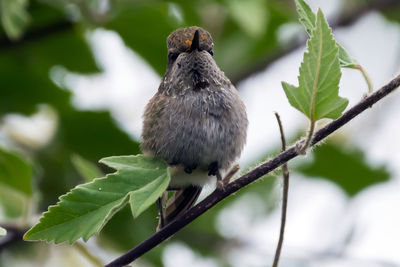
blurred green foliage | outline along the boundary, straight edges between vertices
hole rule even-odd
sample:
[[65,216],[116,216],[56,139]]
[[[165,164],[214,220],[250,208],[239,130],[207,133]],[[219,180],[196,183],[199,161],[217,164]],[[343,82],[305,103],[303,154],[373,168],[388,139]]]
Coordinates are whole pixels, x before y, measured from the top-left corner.
[[32,188],[32,165],[16,152],[6,150],[0,147],[0,205],[7,217],[16,218],[23,214],[27,204],[28,198],[32,196],[33,189]]
[[5,150],[0,147],[0,184],[11,187],[11,188],[27,195],[27,196],[31,196],[32,192],[31,180],[32,174],[32,170],[31,165],[24,160],[21,156],[16,153],[11,152]]
[[347,148],[329,141],[327,144],[319,146],[313,150],[313,162],[299,166],[298,171],[303,174],[310,177],[325,178],[335,183],[343,189],[349,196],[353,196],[367,187],[377,183],[388,181],[390,174],[384,166],[374,167],[369,164],[364,157],[363,152],[355,148]]
[[[125,43],[149,63],[159,75],[163,75],[166,65],[166,38],[170,32],[179,27],[198,25],[210,30],[215,42],[215,59],[219,65],[233,81],[266,60],[273,58],[292,43],[282,42],[279,38],[280,29],[287,23],[298,23],[294,2],[287,0],[251,0],[247,1],[213,0],[186,1],[126,0],[105,1],[97,0],[78,1],[72,0],[0,0],[0,129],[4,122],[3,117],[11,113],[30,115],[37,111],[39,104],[47,104],[57,115],[57,130],[49,142],[42,147],[29,147],[10,136],[10,143],[20,152],[10,152],[0,148],[0,202],[3,209],[4,220],[14,222],[26,216],[26,197],[31,195],[30,212],[34,215],[47,209],[49,205],[56,203],[59,196],[83,181],[82,172],[71,160],[73,155],[78,155],[94,166],[100,158],[115,155],[133,155],[140,152],[139,143],[118,127],[108,111],[80,111],[72,105],[70,92],[58,86],[50,77],[50,71],[55,66],[61,66],[69,71],[86,74],[100,73],[85,35],[88,31],[103,28],[116,31],[123,39]],[[388,180],[389,174],[385,169],[371,167],[363,158],[362,151],[352,151],[333,144],[319,146],[314,152],[314,162],[301,165],[294,171],[331,180],[352,195],[375,183]],[[248,193],[255,194],[265,200],[265,214],[276,204],[276,198],[271,201],[275,180],[267,178],[247,187],[224,201],[177,234],[174,239],[183,241],[201,254],[220,259],[224,246],[233,241],[220,236],[215,226],[217,216],[225,206],[234,203],[236,198]],[[99,235],[98,244],[107,249],[116,249],[120,254],[154,233],[157,222],[157,212],[153,206],[134,221],[127,206],[114,216]],[[162,266],[161,256],[165,243],[144,256],[143,260],[157,266]],[[346,6],[361,8],[371,1],[347,1]],[[384,14],[398,21],[398,13],[391,9]],[[111,170],[97,165],[104,173]],[[27,247],[40,247],[36,244],[28,243]]]
[[1,2],[0,15],[1,21],[6,32],[10,39],[18,39],[22,34],[25,28],[29,21],[29,15],[26,10],[28,2],[28,0],[2,0]]

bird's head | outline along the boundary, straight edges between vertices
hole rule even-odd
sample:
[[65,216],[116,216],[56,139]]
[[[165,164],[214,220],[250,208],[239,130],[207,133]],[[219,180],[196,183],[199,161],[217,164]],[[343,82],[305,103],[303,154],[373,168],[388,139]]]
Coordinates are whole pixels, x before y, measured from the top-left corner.
[[168,52],[168,65],[166,74],[164,78],[164,87],[169,93],[176,94],[183,94],[202,91],[204,89],[216,88],[219,84],[219,80],[225,77],[216,64],[213,55],[213,41],[210,33],[200,27],[192,26],[192,27],[177,29],[169,35],[167,40]]

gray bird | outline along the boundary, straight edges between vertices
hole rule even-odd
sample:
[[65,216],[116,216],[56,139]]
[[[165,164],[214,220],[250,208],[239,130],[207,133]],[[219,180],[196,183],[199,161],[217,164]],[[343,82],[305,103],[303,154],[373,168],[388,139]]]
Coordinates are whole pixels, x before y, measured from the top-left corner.
[[245,107],[232,83],[218,67],[213,57],[213,41],[211,35],[205,30],[199,27],[194,26],[175,30],[167,38],[168,54],[168,63],[166,71],[158,90],[147,105],[144,114],[141,149],[144,154],[162,158],[172,166],[172,175],[169,189],[178,191],[167,203],[165,213],[163,209],[165,200],[157,202],[160,212],[160,228],[170,222],[194,205],[205,183],[209,181],[212,176],[226,172],[239,156],[245,143],[248,122]]

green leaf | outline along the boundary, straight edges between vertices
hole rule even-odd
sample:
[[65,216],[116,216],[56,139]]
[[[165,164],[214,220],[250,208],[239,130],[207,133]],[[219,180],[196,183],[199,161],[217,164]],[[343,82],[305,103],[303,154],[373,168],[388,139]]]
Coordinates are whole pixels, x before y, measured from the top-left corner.
[[[313,30],[316,26],[316,17],[307,3],[303,0],[295,0],[297,11],[299,15],[299,19],[305,28],[307,33],[311,36]],[[339,60],[341,67],[354,68],[358,65],[358,62],[350,56],[347,52],[341,45],[336,42],[337,45],[339,49]]]
[[339,52],[338,57],[339,55],[339,60],[341,67],[352,68],[357,68],[358,62],[348,54],[348,53],[344,48],[344,47],[337,43],[338,49],[339,47]]
[[29,14],[26,10],[28,5],[28,0],[0,0],[0,14],[1,22],[5,31],[9,38],[14,40],[19,38],[22,34],[28,24],[30,20]]
[[134,216],[137,216],[156,201],[156,200],[168,186],[170,179],[170,170],[167,164],[163,161],[142,156],[142,155],[135,156],[118,156],[105,158],[100,161],[118,171],[105,177],[94,179],[92,182],[77,186],[65,195],[60,197],[60,201],[54,206],[50,206],[48,212],[45,212],[39,222],[25,234],[24,239],[29,240],[40,240],[53,241],[56,243],[67,241],[71,243],[82,237],[86,241],[94,234],[98,233],[111,217],[125,205],[129,202]]
[[21,156],[14,152],[4,150],[0,146],[0,186],[3,185],[7,186],[24,194],[28,196],[32,196],[31,176],[32,178],[32,168],[30,164],[24,160]]
[[92,181],[95,178],[103,176],[102,172],[101,171],[96,165],[82,157],[77,154],[73,154],[71,157],[71,160],[74,166],[80,175],[88,182]]
[[316,121],[322,118],[330,118],[334,119],[339,117],[348,104],[348,100],[338,96],[338,90],[341,74],[338,56],[338,49],[334,40],[330,29],[323,15],[322,11],[319,10],[317,16],[317,24],[312,33],[311,38],[307,43],[308,52],[304,53],[303,61],[300,68],[299,83],[299,88],[282,81],[282,86],[291,105],[306,115],[312,121]]
[[316,21],[316,17],[314,13],[312,11],[309,5],[303,0],[295,0],[297,12],[298,13],[300,22],[302,23],[305,28],[306,32],[311,36],[312,31],[315,27]]
[[[110,167],[119,170],[122,174],[122,171],[127,172],[128,176],[137,175],[136,182],[142,186],[138,187],[134,192],[130,192],[130,198],[129,200],[133,216],[136,217],[154,203],[157,199],[166,189],[169,183],[170,177],[170,170],[168,166],[164,161],[151,159],[141,156],[128,156],[126,157],[120,156],[103,158],[100,162]],[[152,180],[154,181],[149,182],[147,176],[154,176],[158,178]]]
[[378,167],[371,167],[366,161],[363,152],[358,149],[354,149],[345,148],[341,145],[332,143],[328,143],[313,149],[313,162],[299,167],[298,171],[308,176],[325,178],[337,184],[351,197],[367,187],[380,182],[384,182],[389,180],[390,176],[386,168],[382,166]]
[[0,237],[5,236],[7,233],[6,229],[5,229],[0,226]]

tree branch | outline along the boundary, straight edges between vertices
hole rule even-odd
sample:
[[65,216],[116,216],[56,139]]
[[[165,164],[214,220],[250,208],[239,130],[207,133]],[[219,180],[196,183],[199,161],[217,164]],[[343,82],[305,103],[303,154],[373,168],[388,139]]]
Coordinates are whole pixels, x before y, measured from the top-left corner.
[[[351,9],[350,11],[344,10],[341,16],[330,23],[332,29],[349,26],[356,21],[361,17],[367,13],[374,10],[379,11],[384,11],[396,7],[400,6],[400,0],[376,0],[374,1],[370,1],[363,5]],[[264,59],[240,73],[231,78],[232,83],[236,85],[254,74],[265,70],[269,65],[273,63],[279,59],[292,52],[304,45],[304,41],[302,39],[301,41],[295,42],[286,47],[278,49],[272,54],[264,58]]]
[[[217,189],[202,201],[187,211],[175,220],[170,223],[137,246],[104,267],[120,267],[125,266],[173,235],[202,214],[230,195],[280,166],[299,155],[295,145],[287,150],[281,153],[274,158],[268,161],[225,186],[223,190]],[[361,101],[346,112],[339,118],[331,122],[316,132],[310,144],[314,145],[328,136],[370,107],[400,86],[400,75],[399,75],[386,85]]]

